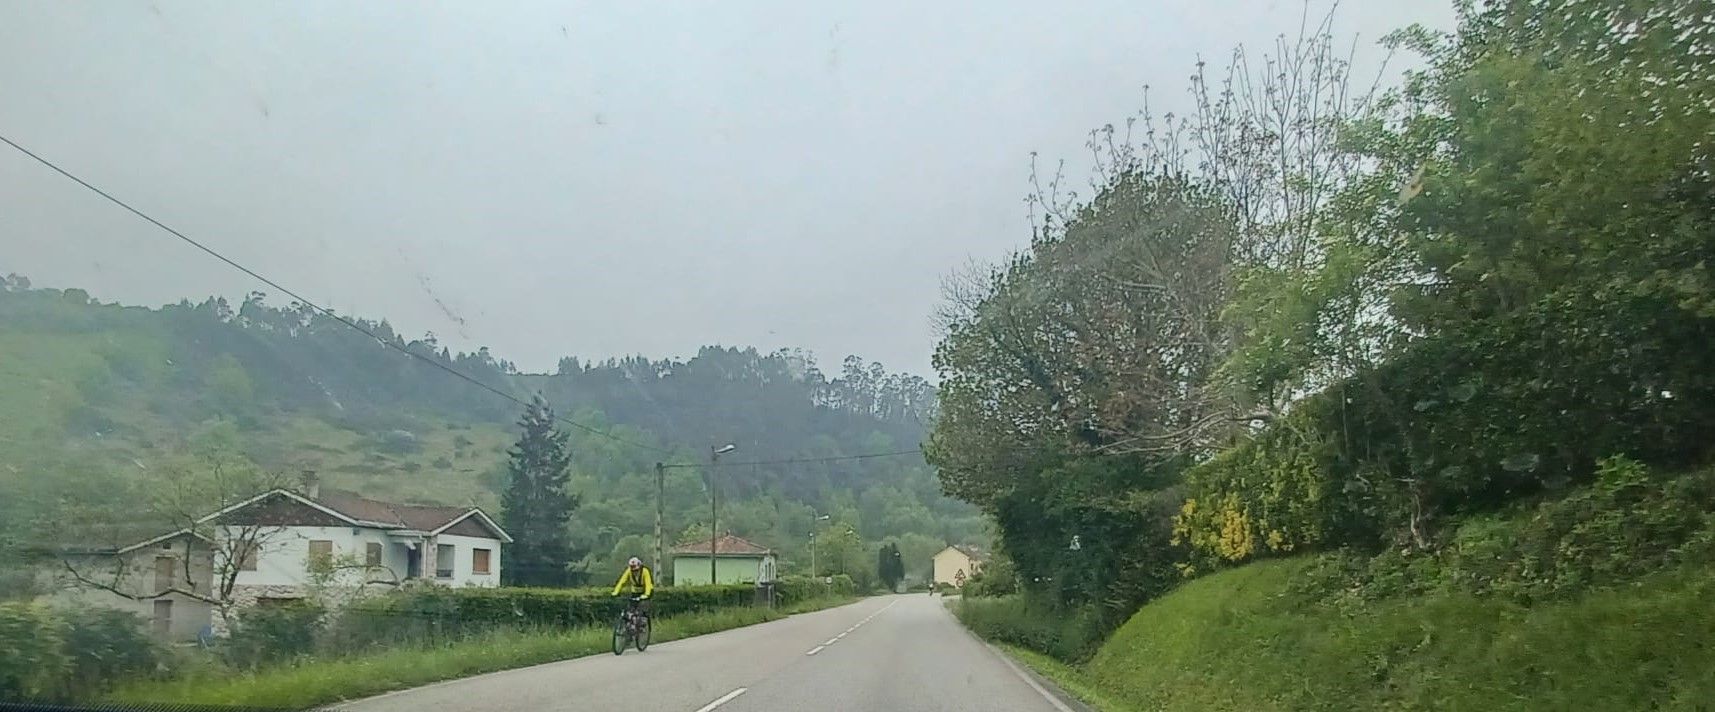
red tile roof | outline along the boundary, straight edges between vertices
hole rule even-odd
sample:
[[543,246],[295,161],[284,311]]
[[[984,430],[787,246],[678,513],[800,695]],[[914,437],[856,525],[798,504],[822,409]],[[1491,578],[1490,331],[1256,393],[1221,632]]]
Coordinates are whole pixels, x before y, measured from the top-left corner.
[[[715,543],[716,556],[761,556],[771,553],[771,550],[739,537],[728,534],[717,539]],[[688,555],[709,555],[710,545],[708,540],[685,542],[673,548],[670,553]]]

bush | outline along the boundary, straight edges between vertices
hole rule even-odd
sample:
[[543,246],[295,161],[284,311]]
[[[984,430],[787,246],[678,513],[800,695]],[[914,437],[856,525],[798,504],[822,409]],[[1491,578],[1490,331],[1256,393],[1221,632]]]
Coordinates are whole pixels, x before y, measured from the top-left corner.
[[1715,470],[1705,470],[1674,478],[1656,477],[1636,461],[1612,457],[1600,463],[1596,483],[1567,496],[1500,514],[1468,517],[1427,552],[1394,547],[1373,556],[1356,550],[1322,559],[1301,587],[1315,598],[1333,593],[1337,601],[1354,598],[1367,601],[1439,593],[1460,593],[1502,597],[1521,604],[1568,598],[1593,589],[1629,583],[1658,571],[1715,561]]
[[997,597],[1018,593],[1019,588],[1016,573],[1010,561],[1006,558],[997,556],[980,571],[968,580],[962,590],[962,595],[966,597]]
[[64,645],[69,664],[67,693],[84,693],[104,689],[121,679],[152,674],[164,660],[162,646],[149,635],[143,618],[130,612],[100,608],[61,611],[66,622]]
[[1372,551],[1398,544],[1423,548],[1447,520],[1500,511],[1521,501],[1595,481],[1602,458],[1621,454],[1653,467],[1695,467],[1715,454],[1715,376],[1702,366],[1704,352],[1715,337],[1715,319],[1690,317],[1650,296],[1568,293],[1469,326],[1466,331],[1422,339],[1380,367],[1366,370],[1294,405],[1292,411],[1255,438],[1186,472],[1187,499],[1176,523],[1176,536],[1197,551],[1197,563],[1222,563],[1324,547],[1354,546]]
[[1049,655],[1065,662],[1081,662],[1094,654],[1111,628],[1099,607],[1091,606],[1075,609],[1062,608],[1039,602],[1025,596],[1006,596],[997,598],[974,599],[967,597],[951,605],[953,612],[967,628],[984,639],[1016,645]]
[[221,648],[228,663],[241,668],[253,668],[266,664],[308,655],[314,651],[324,623],[326,610],[320,606],[305,600],[276,605],[257,605],[237,614],[229,637]]
[[71,660],[65,653],[64,644],[67,627],[63,619],[43,605],[29,603],[0,603],[0,699],[27,699],[59,696],[72,668]]

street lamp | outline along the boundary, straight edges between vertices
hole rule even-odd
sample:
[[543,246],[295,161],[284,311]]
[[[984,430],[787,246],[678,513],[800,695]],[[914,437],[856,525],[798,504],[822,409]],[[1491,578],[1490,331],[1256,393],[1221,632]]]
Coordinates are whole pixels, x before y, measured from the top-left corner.
[[736,445],[730,443],[723,446],[717,447],[711,446],[710,454],[709,489],[711,506],[710,539],[710,568],[711,574],[710,585],[717,584],[717,520],[715,482],[714,478],[715,474],[714,469],[718,462],[719,456],[736,450]]
[[811,554],[812,559],[810,576],[813,578],[818,576],[816,562],[816,548],[815,544],[816,536],[816,531],[819,522],[828,521],[831,517],[825,514],[814,517],[809,535]]

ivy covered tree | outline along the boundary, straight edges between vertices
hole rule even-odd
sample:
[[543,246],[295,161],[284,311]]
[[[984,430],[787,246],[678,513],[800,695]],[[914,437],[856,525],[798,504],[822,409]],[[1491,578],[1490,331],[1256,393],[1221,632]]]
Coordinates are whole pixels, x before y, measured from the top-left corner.
[[902,556],[897,544],[888,543],[878,549],[877,573],[879,578],[888,591],[895,591],[899,582],[904,579],[905,569]]
[[556,429],[554,412],[538,395],[528,405],[518,423],[523,431],[519,441],[509,452],[508,481],[501,498],[503,525],[515,541],[508,547],[508,560],[502,567],[503,576],[509,585],[558,586],[568,583],[568,566],[574,558],[568,527],[571,516],[580,504],[580,498],[568,490],[571,456],[567,447],[568,435]]

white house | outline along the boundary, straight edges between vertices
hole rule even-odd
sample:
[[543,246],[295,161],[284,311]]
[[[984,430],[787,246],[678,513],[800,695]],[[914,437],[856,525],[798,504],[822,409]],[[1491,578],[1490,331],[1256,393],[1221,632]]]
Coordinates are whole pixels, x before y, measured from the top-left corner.
[[116,549],[67,552],[65,568],[73,574],[64,595],[87,602],[103,602],[146,615],[161,636],[187,640],[207,627],[224,628],[224,621],[211,620],[210,612],[220,604],[232,609],[306,597],[316,588],[335,593],[421,581],[450,586],[499,586],[504,547],[512,538],[480,508],[396,504],[373,500],[352,493],[322,490],[313,475],[307,475],[300,491],[274,489],[202,517],[198,525]]

